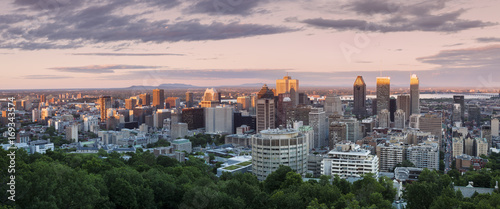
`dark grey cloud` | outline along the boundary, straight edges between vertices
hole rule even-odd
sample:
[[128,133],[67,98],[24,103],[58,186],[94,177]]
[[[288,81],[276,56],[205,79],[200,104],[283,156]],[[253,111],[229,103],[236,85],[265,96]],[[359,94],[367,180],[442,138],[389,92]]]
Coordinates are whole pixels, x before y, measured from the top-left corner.
[[49,68],[47,69],[55,70],[61,72],[82,73],[98,74],[107,73],[114,73],[116,69],[117,70],[121,70],[140,69],[150,69],[163,68],[160,66],[153,66],[133,65],[89,65],[91,66],[70,67],[57,67]]
[[261,3],[267,0],[201,0],[189,6],[185,10],[185,12],[191,14],[198,14],[221,15],[237,15],[246,16],[255,13],[254,9]]
[[23,76],[22,79],[66,79],[71,78],[73,77],[66,76],[50,75],[25,75],[27,76]]
[[73,53],[70,55],[76,55],[93,56],[185,56],[185,54],[169,53]]
[[33,18],[26,15],[14,14],[10,15],[0,15],[0,24],[12,24],[24,21],[28,21],[33,19]]
[[483,47],[449,50],[444,50],[435,55],[425,57],[417,58],[417,60],[423,63],[439,65],[443,67],[454,68],[465,68],[474,69],[486,67],[490,66],[492,67],[496,67],[500,66],[500,60],[497,58],[500,57],[500,45],[491,45]]
[[[180,5],[180,0],[150,0],[137,2],[133,0],[112,0],[108,1],[92,0],[83,0],[80,6],[66,5],[67,0],[16,0],[15,5],[25,6],[38,11],[36,20],[30,22],[30,26],[22,25],[6,25],[0,26],[2,33],[0,37],[0,48],[15,48],[29,50],[57,48],[57,49],[76,48],[102,43],[111,44],[125,41],[135,43],[157,43],[187,41],[200,41],[232,39],[289,32],[298,30],[289,27],[255,24],[244,24],[237,21],[229,22],[212,22],[206,24],[197,19],[171,21],[167,19],[145,18],[142,13],[135,13],[125,12],[128,8],[132,8],[142,5],[146,8],[142,10],[162,8],[170,8]],[[47,4],[53,1],[58,4],[57,11],[49,12],[40,7],[39,3],[44,1],[48,1]],[[7,14],[0,22],[11,22],[22,21],[23,17]],[[241,3],[242,7],[250,3],[245,1]]]
[[479,37],[481,38],[477,38],[476,41],[485,43],[494,42],[500,42],[500,38],[496,37]]
[[[445,0],[433,1],[424,1],[419,3],[407,5],[400,2],[385,0],[358,0],[343,6],[352,12],[363,15],[360,19],[332,19],[314,18],[302,20],[301,22],[319,28],[341,30],[355,30],[371,32],[395,32],[420,31],[443,32],[456,32],[469,29],[496,25],[498,23],[486,22],[475,20],[460,19],[460,16],[466,12],[465,8],[454,11],[442,11],[445,7]],[[377,14],[383,15],[380,18],[371,18]]]

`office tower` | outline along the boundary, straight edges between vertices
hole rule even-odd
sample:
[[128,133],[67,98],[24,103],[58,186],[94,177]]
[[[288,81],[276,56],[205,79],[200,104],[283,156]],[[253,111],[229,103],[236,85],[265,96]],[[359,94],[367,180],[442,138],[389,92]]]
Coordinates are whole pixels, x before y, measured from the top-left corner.
[[125,108],[129,110],[130,110],[134,109],[137,101],[134,99],[125,99]]
[[483,138],[487,140],[488,144],[489,147],[487,148],[490,148],[492,143],[492,139],[491,126],[489,125],[482,125],[481,128],[481,138]]
[[233,132],[233,127],[234,117],[233,113],[234,111],[232,107],[222,107],[218,106],[220,107],[215,107],[205,108],[205,131],[208,133],[219,133],[232,134]]
[[346,140],[351,142],[354,143],[358,140],[362,138],[361,123],[356,118],[350,117],[351,118],[343,117],[342,119],[342,117],[338,120],[341,122],[346,124]]
[[417,168],[425,168],[437,170],[439,169],[439,149],[437,144],[435,143],[431,143],[433,144],[423,144],[415,146],[411,146],[407,148],[406,155],[406,159],[413,163]]
[[40,94],[40,102],[42,103],[46,103],[47,102],[46,99],[46,95],[42,94],[41,96]]
[[207,88],[202,98],[201,105],[202,108],[215,107],[219,105],[220,103],[220,94],[216,89],[212,88]]
[[187,92],[186,93],[186,98],[185,103],[186,101],[186,107],[189,108],[193,107],[194,104],[193,99],[193,93],[189,91]]
[[420,107],[419,98],[420,94],[419,87],[419,80],[416,74],[412,74],[411,78],[410,79],[410,92],[411,102],[410,104],[411,114],[420,114]]
[[384,109],[390,110],[390,77],[377,77],[377,88],[376,92],[377,96],[377,115]]
[[395,128],[404,129],[405,127],[406,118],[406,114],[402,109],[398,109],[395,114]]
[[171,118],[171,111],[167,109],[158,109],[153,115],[153,127],[158,128],[163,128],[164,120],[168,118]]
[[344,115],[343,107],[342,106],[342,102],[340,98],[340,96],[332,95],[330,95],[325,98],[325,100],[324,109],[327,116],[327,117],[334,114],[343,115]]
[[296,79],[291,79],[291,77],[287,75],[282,79],[277,79],[276,82],[276,89],[275,96],[278,96],[279,94],[286,93],[290,93],[291,89],[294,89],[295,92],[298,92],[299,88],[299,81]]
[[175,139],[182,138],[186,137],[186,136],[188,133],[188,124],[184,123],[172,123],[171,128],[171,139]]
[[452,116],[452,123],[454,124],[459,123],[460,125],[463,121],[462,122],[461,109],[462,109],[460,104],[455,103],[454,105],[453,103]]
[[421,131],[426,132],[431,132],[441,143],[442,135],[442,118],[441,114],[432,114],[428,113],[423,116],[419,118],[418,127]]
[[464,152],[464,141],[463,137],[453,137],[452,140],[452,157],[456,158],[458,156],[462,155]]
[[384,128],[389,128],[390,126],[390,114],[388,110],[387,109],[383,109],[378,115],[379,126],[377,127]]
[[[277,170],[280,165],[287,165],[293,170],[301,175],[306,174],[307,168],[308,142],[303,134],[296,130],[290,129],[285,129],[281,130],[277,129],[272,129],[270,130],[265,130],[258,132],[258,134],[252,136],[252,173],[261,181],[266,179],[268,175]],[[278,153],[279,157],[271,157],[277,155],[275,154]]]
[[237,101],[238,109],[241,110],[246,110],[248,111],[251,106],[251,98],[248,96],[239,96],[241,97],[237,97]]
[[291,124],[291,120],[289,124],[287,121],[287,113],[290,108],[292,108],[292,101],[289,93],[284,93],[286,94],[280,94],[278,95],[277,114],[276,127],[279,127],[280,125],[284,127],[288,127],[286,126]]
[[494,137],[498,137],[499,135],[499,119],[497,118],[493,118],[491,121],[491,135]]
[[353,92],[354,106],[353,113],[358,118],[362,117],[366,115],[366,107],[365,103],[366,99],[366,85],[362,77],[363,76],[357,76],[353,86]]
[[311,107],[309,106],[303,106],[302,105],[292,108],[290,108],[287,113],[287,121],[294,121],[292,122],[298,121],[302,121],[304,126],[308,126],[309,124],[309,112],[311,112]]
[[455,95],[453,96],[454,102],[455,104],[459,104],[461,109],[461,121],[464,121],[465,104],[465,100],[463,95]]
[[107,109],[111,108],[111,97],[109,96],[101,96],[99,100],[100,106],[101,122],[105,122],[107,118]]
[[474,156],[474,140],[469,134],[464,140],[464,154],[466,154],[470,156]]
[[489,142],[484,138],[476,138],[475,141],[475,146],[473,147],[477,148],[475,150],[474,156],[480,157],[482,155],[488,155],[489,146]]
[[259,99],[266,98],[270,99],[274,99],[274,95],[273,91],[268,88],[266,84],[264,84],[260,91],[257,94],[257,100]]
[[481,121],[481,110],[479,106],[475,105],[469,105],[468,110],[468,121],[475,121],[476,124],[479,125]]
[[141,104],[143,106],[149,106],[151,103],[151,95],[148,93],[143,93],[145,94],[140,94]]
[[291,79],[291,77],[287,75],[282,79],[277,79],[276,82],[276,90],[274,91],[274,95],[277,96],[280,94],[288,93],[291,100],[291,105],[296,107],[299,103],[299,92],[298,94],[299,86],[299,81],[296,79]]
[[402,94],[397,96],[397,109],[400,109],[404,111],[405,115],[405,119],[408,120],[411,114],[410,101],[410,95],[406,94]]
[[393,122],[394,122],[394,115],[397,109],[396,100],[394,97],[391,97],[390,100],[390,106],[389,110],[390,114],[390,121]]
[[67,126],[65,130],[66,134],[66,140],[70,141],[71,142],[78,142],[78,124],[73,124],[68,126]]
[[360,150],[359,145],[351,144],[352,148],[342,149],[337,146],[334,150],[329,151],[322,161],[322,175],[334,176],[337,175],[341,178],[356,177],[360,177],[365,174],[372,173],[376,179],[378,179],[379,173],[379,158],[375,155],[371,155],[370,151],[361,149]]
[[274,99],[264,98],[257,100],[256,115],[256,120],[257,132],[268,129],[269,128],[274,129],[275,127],[275,108]]
[[326,114],[323,110],[323,108],[312,108],[309,114],[309,126],[313,127],[314,133],[314,145],[311,145],[315,148],[320,148],[328,145],[327,143],[329,127],[328,124],[328,117],[327,119]]
[[205,126],[205,119],[204,108],[184,108],[186,109],[182,109],[182,112],[181,121],[188,124],[188,129],[191,130],[195,129],[204,128]]
[[371,106],[372,110],[372,115],[377,115],[377,100],[376,98],[371,100],[372,102]]
[[178,97],[167,97],[167,99],[165,99],[165,108],[180,108],[180,98]]
[[342,122],[335,121],[329,124],[329,137],[328,146],[330,150],[334,148],[337,143],[347,140],[347,128],[346,124]]
[[257,133],[263,130],[265,130],[269,128],[274,129],[275,127],[275,112],[274,93],[270,90],[268,89],[267,85],[264,84],[260,91],[259,92],[257,97],[256,116],[257,121],[256,123],[257,129]]
[[164,90],[162,89],[154,89],[153,92],[153,106],[157,108],[155,109],[164,109],[164,100],[165,102],[164,94]]
[[404,147],[399,145],[389,144],[379,144],[376,148],[376,152],[377,156],[379,159],[379,168],[381,172],[392,172],[394,168],[395,168],[397,164],[402,163],[403,159]]

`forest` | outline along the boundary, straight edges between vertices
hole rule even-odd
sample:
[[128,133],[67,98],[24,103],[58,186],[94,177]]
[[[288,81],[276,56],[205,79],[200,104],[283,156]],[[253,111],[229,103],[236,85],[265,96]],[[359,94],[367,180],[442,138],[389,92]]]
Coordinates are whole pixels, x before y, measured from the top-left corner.
[[[292,171],[289,167],[283,166],[268,176],[265,181],[259,182],[256,177],[249,173],[232,175],[225,173],[219,178],[215,176],[213,168],[200,159],[192,157],[184,163],[180,163],[174,159],[164,156],[155,157],[151,152],[139,150],[135,153],[126,153],[132,157],[126,162],[119,153],[107,153],[102,150],[97,154],[75,154],[58,151],[29,155],[23,150],[16,150],[16,191],[15,202],[7,200],[8,193],[2,192],[0,208],[117,208],[302,208],[312,209],[349,208],[391,208],[396,192],[392,180],[386,177],[376,178],[372,175],[367,175],[361,180],[351,183],[337,177],[321,176],[319,180],[303,181],[300,175]],[[493,153],[488,164],[489,169],[483,169],[479,171],[470,171],[462,175],[455,170],[444,175],[425,169],[419,177],[419,181],[407,185],[403,195],[408,204],[408,208],[500,208],[500,195],[498,191],[490,195],[476,194],[471,198],[466,198],[459,192],[455,192],[452,185],[466,185],[468,181],[474,181],[475,186],[494,187],[495,181],[499,180],[500,155]],[[2,190],[8,191],[7,181],[10,175],[6,170],[10,160],[5,150],[0,150]]]

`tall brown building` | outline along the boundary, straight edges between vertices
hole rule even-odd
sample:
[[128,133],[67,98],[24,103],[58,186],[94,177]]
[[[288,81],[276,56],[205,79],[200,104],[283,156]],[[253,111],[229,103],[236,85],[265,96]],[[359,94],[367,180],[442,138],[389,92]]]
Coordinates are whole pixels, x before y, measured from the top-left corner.
[[149,93],[146,93],[142,94],[139,96],[141,100],[141,105],[144,106],[149,106],[151,103],[151,95]]
[[405,120],[409,120],[411,112],[410,104],[411,106],[410,99],[410,95],[406,94],[402,94],[397,96],[397,109],[401,109],[405,114]]
[[164,94],[164,90],[162,89],[154,89],[153,92],[153,106],[157,108],[158,109],[164,109],[164,103],[165,99]]
[[107,118],[107,109],[111,108],[111,97],[109,96],[101,96],[99,99],[100,106],[101,120],[103,122],[105,122]]
[[264,85],[258,94],[258,98],[256,106],[256,123],[257,133],[263,130],[265,130],[269,128],[274,129],[275,127],[275,119],[276,117],[275,112],[274,93],[270,90],[268,89],[267,85],[264,84]]
[[188,108],[193,107],[194,103],[193,105],[193,93],[188,91],[187,93],[186,91],[186,107]]
[[366,107],[365,103],[366,99],[366,85],[362,77],[363,76],[357,76],[357,77],[354,83],[353,88],[354,106],[353,113],[358,118],[362,117],[366,115]]
[[135,109],[134,108],[136,105],[136,101],[137,103],[136,99],[125,99],[125,108],[129,110]]
[[43,93],[41,96],[40,94],[40,102],[45,103],[46,103],[46,97]]
[[419,80],[415,73],[411,76],[410,83],[410,92],[411,102],[410,104],[411,114],[420,114],[420,107],[419,98],[420,94],[419,89]]
[[377,98],[377,115],[383,110],[385,109],[390,110],[390,77],[377,77],[377,86],[376,90]]

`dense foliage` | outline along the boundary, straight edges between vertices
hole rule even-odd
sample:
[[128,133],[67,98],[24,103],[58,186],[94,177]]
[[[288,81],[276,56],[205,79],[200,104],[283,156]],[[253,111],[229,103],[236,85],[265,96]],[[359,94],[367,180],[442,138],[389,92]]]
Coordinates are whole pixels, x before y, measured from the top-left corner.
[[[102,151],[98,154],[71,154],[60,151],[29,155],[23,150],[17,150],[16,163],[16,196],[15,207],[20,208],[178,208],[333,208],[390,208],[396,193],[392,180],[385,178],[376,179],[371,175],[367,175],[361,180],[352,183],[334,176],[333,180],[326,176],[322,176],[319,181],[303,182],[301,177],[288,167],[283,166],[268,176],[265,181],[259,182],[256,177],[249,173],[232,175],[225,173],[219,178],[215,177],[212,168],[199,159],[193,157],[184,163],[180,163],[174,159],[163,156],[156,157],[151,153],[140,150],[136,153],[128,153],[132,156],[127,162],[117,153],[108,154]],[[476,186],[493,187],[495,181],[499,179],[498,171],[489,171],[485,169],[477,172],[471,171],[461,176],[455,169],[447,175],[441,175],[434,171],[425,170],[420,177],[420,181],[407,185],[404,195],[408,202],[408,208],[491,208],[500,207],[500,194],[484,195],[476,195],[472,198],[466,198],[452,189],[452,181],[457,185],[465,185],[469,181],[474,181]],[[1,177],[4,181],[0,186],[3,191],[7,190],[6,180],[8,177],[6,165],[8,165],[7,151],[0,150]],[[14,203],[7,200],[8,193],[3,192],[0,208],[6,208]],[[494,155],[488,166],[495,167],[500,156]]]
[[[137,153],[129,153],[132,157],[127,161],[123,160],[118,153],[108,154],[102,151],[98,154],[71,154],[60,151],[29,155],[23,150],[18,150],[16,158],[16,208],[175,208],[341,208],[388,208],[396,192],[390,179],[383,178],[377,179],[370,175],[353,184],[337,177],[333,181],[329,181],[329,177],[323,176],[320,181],[303,182],[299,174],[294,173],[289,167],[282,167],[268,177],[266,181],[259,182],[255,176],[249,173],[231,175],[226,173],[218,179],[214,174],[212,168],[196,157],[182,164],[174,159],[163,156],[155,157],[151,152],[143,152],[139,149]],[[8,165],[7,151],[1,150],[1,179],[8,179],[7,168],[3,165]],[[3,207],[13,204],[7,199],[8,193],[2,193],[1,202]],[[2,182],[1,189],[7,191],[6,182]]]

